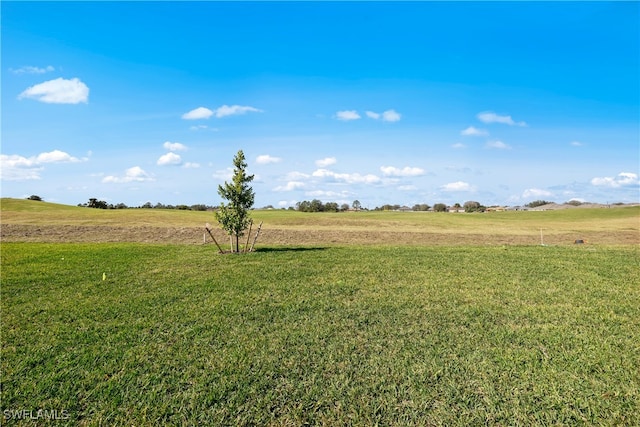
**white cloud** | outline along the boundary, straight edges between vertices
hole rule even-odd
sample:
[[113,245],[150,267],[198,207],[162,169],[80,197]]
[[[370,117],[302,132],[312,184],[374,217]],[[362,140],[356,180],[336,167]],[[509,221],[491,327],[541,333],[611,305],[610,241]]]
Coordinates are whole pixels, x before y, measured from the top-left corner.
[[[223,105],[215,110],[211,110],[205,107],[199,107],[182,115],[182,118],[188,120],[207,119],[212,116],[219,118],[235,115],[242,115],[251,112],[262,112],[264,111],[251,106],[231,105],[233,106]],[[194,130],[201,129],[204,127],[191,127]]]
[[343,111],[337,111],[335,117],[339,120],[344,121],[348,121],[357,120],[361,118],[361,116],[354,110],[347,110]]
[[469,183],[461,181],[456,181],[458,182],[449,183],[442,186],[441,189],[442,191],[453,192],[462,192],[473,191],[473,188]]
[[192,162],[187,162],[184,164],[184,168],[190,169],[194,169],[199,168],[202,166],[198,163]]
[[267,154],[268,155],[259,155],[256,159],[256,163],[259,164],[266,164],[277,163],[281,161],[282,160],[281,158],[272,156]]
[[404,185],[402,186],[398,186],[398,190],[401,191],[414,191],[418,189],[415,185]]
[[39,173],[44,169],[41,165],[52,163],[74,163],[89,160],[86,158],[80,159],[70,155],[68,153],[58,150],[52,150],[54,151],[41,153],[35,156],[27,157],[16,155],[10,155],[0,154],[0,164],[1,178],[4,180],[11,180],[15,181],[40,179]]
[[77,78],[73,78],[69,80],[61,78],[50,80],[30,87],[21,93],[17,99],[28,98],[37,100],[44,103],[63,104],[88,103],[89,87]]
[[213,111],[207,108],[203,107],[199,107],[192,110],[182,115],[182,119],[188,120],[207,119],[215,113]]
[[304,188],[305,184],[303,182],[297,181],[288,181],[286,185],[282,186],[278,186],[273,189],[273,191],[279,191],[277,192],[288,191],[292,191]]
[[572,146],[577,147],[583,146],[583,143],[582,143],[578,141],[573,141],[569,144]]
[[76,162],[80,162],[81,160],[68,154],[68,153],[58,150],[52,150],[54,151],[41,153],[35,157],[35,163],[59,163]]
[[337,163],[337,159],[334,157],[325,157],[327,158],[316,160],[315,163],[316,165],[321,168],[325,168],[329,166]]
[[485,147],[489,149],[498,149],[507,150],[511,149],[511,147],[503,142],[498,140],[494,141],[491,141],[486,143]]
[[183,144],[178,142],[174,142],[166,141],[163,145],[164,148],[169,151],[182,151],[187,149],[187,147]]
[[348,197],[350,193],[347,191],[335,192],[337,191],[317,190],[310,191],[304,193],[306,194],[304,195],[316,198],[323,198],[328,199],[343,198]]
[[174,165],[180,165],[182,162],[181,156],[172,152],[170,152],[163,155],[157,160],[157,164],[161,166]]
[[[401,114],[397,113],[395,110],[391,109],[392,110],[387,110],[382,113],[378,113],[371,111],[365,111],[366,116],[372,119],[377,120],[381,120],[387,122],[398,122],[401,118]],[[354,111],[349,112],[341,112],[344,113],[354,113],[358,116],[352,119],[357,119],[361,117]],[[347,118],[342,120],[348,120]]]
[[36,180],[41,178],[39,172],[43,170],[43,167],[38,167],[33,158],[29,159],[18,155],[10,155],[0,154],[0,175],[2,180],[10,181]]
[[469,127],[461,131],[460,134],[464,136],[487,136],[490,134],[485,130],[476,128],[473,126],[469,126]]
[[233,168],[229,167],[226,167],[228,168],[222,170],[218,170],[212,175],[215,179],[227,181],[231,180],[233,175]]
[[223,105],[215,110],[214,114],[216,118],[220,118],[228,116],[237,115],[242,115],[248,112],[262,112],[262,110],[249,106],[231,105],[233,106]]
[[522,198],[527,199],[537,198],[552,197],[553,193],[549,191],[541,189],[533,188],[529,189],[527,189],[523,192],[522,197]]
[[499,115],[493,112],[487,111],[489,112],[483,112],[478,114],[477,118],[484,123],[498,123],[505,124],[513,126],[528,126],[524,121],[516,122],[513,120],[511,116],[505,115]]
[[382,114],[382,120],[386,122],[396,122],[400,120],[401,118],[401,114],[397,113],[395,110],[391,109],[391,110],[384,111]]
[[424,169],[416,167],[411,167],[407,166],[401,169],[391,166],[383,166],[379,168],[383,173],[384,176],[395,176],[402,177],[413,176],[417,176],[424,175],[425,172]]
[[614,177],[596,177],[591,180],[591,184],[595,186],[600,186],[612,188],[617,188],[627,186],[636,186],[640,185],[637,174],[629,172],[623,172]]
[[376,176],[371,174],[363,175],[356,173],[349,174],[347,173],[338,173],[325,169],[318,169],[312,173],[312,176],[318,178],[332,179],[332,180],[345,182],[350,184],[357,183],[361,183],[370,184],[380,182],[380,178]]
[[15,74],[43,74],[45,73],[54,71],[56,69],[52,66],[50,65],[43,68],[42,68],[35,66],[24,66],[17,69],[11,69],[10,67],[10,71]]
[[102,180],[103,183],[122,183],[137,182],[154,181],[154,178],[137,165],[126,170],[124,176],[114,176],[112,175],[104,177]]
[[451,145],[451,147],[455,149],[461,149],[466,148],[466,145],[462,143],[456,143]]

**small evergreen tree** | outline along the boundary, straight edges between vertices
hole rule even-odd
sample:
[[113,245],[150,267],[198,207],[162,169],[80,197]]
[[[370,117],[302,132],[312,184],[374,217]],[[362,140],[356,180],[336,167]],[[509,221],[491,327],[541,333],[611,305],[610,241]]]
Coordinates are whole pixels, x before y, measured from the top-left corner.
[[233,160],[234,170],[231,184],[225,181],[224,185],[218,185],[218,193],[227,203],[222,202],[215,214],[216,218],[220,225],[230,236],[234,237],[235,244],[231,251],[240,252],[239,240],[249,226],[251,221],[249,213],[249,209],[253,206],[255,194],[249,184],[254,179],[254,175],[247,175],[246,170],[247,166],[243,151],[239,150]]

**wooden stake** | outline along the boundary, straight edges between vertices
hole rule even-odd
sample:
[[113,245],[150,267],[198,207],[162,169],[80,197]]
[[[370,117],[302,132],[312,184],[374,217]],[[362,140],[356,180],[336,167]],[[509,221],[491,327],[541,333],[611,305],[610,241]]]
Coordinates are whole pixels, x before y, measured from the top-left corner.
[[208,223],[205,227],[206,230],[212,238],[218,249],[221,254],[224,253],[224,252],[218,243],[208,227],[209,225]]
[[245,244],[243,249],[243,253],[246,253],[248,248],[249,241],[252,227],[253,222],[251,219],[249,229],[247,235],[247,239],[246,244]]
[[257,239],[260,233],[263,222],[261,221],[257,230],[256,234],[249,250],[249,252],[252,252]]

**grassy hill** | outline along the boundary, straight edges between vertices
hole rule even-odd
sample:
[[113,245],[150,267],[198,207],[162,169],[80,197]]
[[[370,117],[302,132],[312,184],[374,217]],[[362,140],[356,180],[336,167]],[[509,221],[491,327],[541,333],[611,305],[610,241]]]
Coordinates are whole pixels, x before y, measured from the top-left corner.
[[[568,209],[537,212],[517,211],[466,214],[460,213],[404,212],[369,211],[334,213],[307,213],[285,210],[256,210],[251,213],[255,223],[264,222],[261,242],[271,244],[420,244],[539,244],[541,229],[549,244],[570,244],[577,239],[606,244],[640,244],[640,206],[629,207]],[[103,210],[26,200],[2,199],[0,203],[4,240],[21,240],[20,235],[29,235],[28,240],[34,241],[34,228],[38,229],[44,241],[56,241],[53,236],[59,235],[58,241],[100,241],[101,236],[108,235],[116,241],[145,241],[196,243],[201,242],[205,223],[212,223],[219,239],[227,239],[216,227],[214,215],[210,212],[152,209]]]

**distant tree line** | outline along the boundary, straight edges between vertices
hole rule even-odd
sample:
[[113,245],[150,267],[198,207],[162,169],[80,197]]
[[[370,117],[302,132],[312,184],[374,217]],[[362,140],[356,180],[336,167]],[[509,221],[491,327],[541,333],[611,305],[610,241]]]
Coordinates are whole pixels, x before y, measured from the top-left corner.
[[526,206],[530,208],[533,208],[541,206],[552,203],[552,202],[547,201],[543,200],[535,200],[537,201],[533,201],[525,205]]
[[466,212],[485,212],[486,207],[475,201],[466,201],[463,206],[457,203],[451,206],[443,203],[437,203],[432,206],[426,203],[413,205],[411,208],[404,206],[387,204],[374,208],[374,210],[393,211],[403,210],[408,211],[422,211],[445,212],[453,210],[458,211],[464,210]]
[[357,211],[362,209],[361,201],[357,200],[354,200],[351,206],[346,203],[339,204],[335,202],[330,202],[324,203],[318,199],[314,199],[310,201],[306,201],[297,202],[294,209],[303,212],[342,212],[352,210]]
[[[412,207],[402,206],[398,204],[385,204],[381,206],[373,208],[373,210],[380,211],[401,211],[399,210],[420,211],[446,212],[452,210],[470,212],[485,212],[488,208],[476,201],[468,201],[461,205],[458,202],[450,206],[443,203],[437,203],[432,206],[425,203],[412,205]],[[203,204],[185,205],[187,204],[167,205],[160,203],[152,204],[150,201],[140,206],[128,206],[123,203],[112,204],[95,198],[90,198],[88,202],[78,204],[78,206],[100,209],[167,209],[199,211],[216,210],[217,207]],[[310,201],[304,201],[296,203],[295,207],[289,207],[288,210],[297,210],[303,212],[342,212],[352,210],[366,210],[357,199],[350,205],[346,203],[339,204],[334,202],[330,202],[324,203],[316,198]],[[529,208],[534,208],[553,203],[545,200],[536,200],[524,205]],[[589,202],[584,202],[576,200],[571,200],[564,203],[566,205],[579,206]],[[41,201],[45,200],[37,195],[30,195],[26,200]],[[261,209],[276,209],[271,205],[267,205]],[[613,205],[620,205],[624,203],[613,203]]]
[[160,203],[153,204],[148,202],[140,206],[130,207],[123,203],[111,204],[96,198],[90,198],[88,202],[80,204],[77,206],[100,209],[171,209],[182,210],[203,211],[215,209],[214,207],[203,204],[185,205],[186,204],[172,205],[167,205]]
[[338,212],[346,210],[349,210],[349,204],[344,204],[340,206],[337,204],[339,203],[331,202],[324,203],[318,199],[314,199],[310,201],[302,201],[296,203],[296,210],[303,212]]

